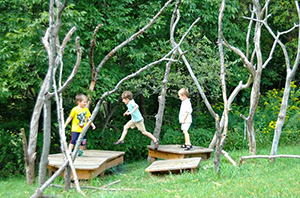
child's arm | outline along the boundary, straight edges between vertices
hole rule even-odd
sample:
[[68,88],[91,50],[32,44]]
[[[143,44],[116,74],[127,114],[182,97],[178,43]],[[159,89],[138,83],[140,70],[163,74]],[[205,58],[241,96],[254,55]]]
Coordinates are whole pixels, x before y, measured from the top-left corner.
[[88,126],[90,123],[90,127],[91,126],[93,130],[97,128],[96,127],[92,121],[90,120],[90,116],[87,121],[88,121],[87,124]]
[[129,110],[128,110],[122,115],[124,116],[129,115]]
[[183,124],[184,124],[187,118],[190,113],[188,112],[187,112],[185,117],[182,123]]
[[128,115],[130,115],[134,113],[139,107],[137,104],[131,112],[128,112]]
[[66,121],[65,124],[65,129],[68,124],[72,119],[72,118],[73,117],[69,116]]
[[92,129],[95,130],[96,128],[96,127],[92,121],[91,123]]

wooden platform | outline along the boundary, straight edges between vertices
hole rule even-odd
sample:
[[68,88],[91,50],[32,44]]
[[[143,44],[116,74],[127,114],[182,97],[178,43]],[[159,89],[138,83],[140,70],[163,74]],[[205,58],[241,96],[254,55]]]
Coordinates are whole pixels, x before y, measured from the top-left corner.
[[[74,164],[78,177],[78,179],[91,179],[99,175],[99,174],[104,175],[104,171],[114,166],[116,166],[122,163],[123,163],[124,157],[125,152],[116,151],[98,150],[84,150],[83,155],[82,157],[76,157]],[[49,155],[48,160],[49,160],[48,167],[51,176],[63,163],[63,157],[62,153],[58,153],[60,154],[53,154]],[[64,173],[62,173],[63,177]]]
[[204,160],[206,160],[210,158],[212,153],[215,150],[211,149],[197,146],[193,146],[193,148],[192,149],[187,151],[182,148],[180,148],[180,145],[159,145],[159,146],[158,150],[155,150],[152,146],[148,146],[148,154],[153,160],[154,162],[157,158],[164,159],[182,159],[187,158],[200,157]]
[[144,171],[149,172],[152,174],[159,173],[170,173],[168,172],[177,173],[181,173],[186,170],[191,170],[189,171],[194,172],[199,166],[201,159],[202,158],[185,158],[185,159],[165,160],[161,160],[153,162],[153,163]]

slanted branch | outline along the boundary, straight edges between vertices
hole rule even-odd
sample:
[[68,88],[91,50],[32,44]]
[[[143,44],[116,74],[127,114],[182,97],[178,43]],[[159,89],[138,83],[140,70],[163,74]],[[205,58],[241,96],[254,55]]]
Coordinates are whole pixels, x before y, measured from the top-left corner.
[[239,166],[241,166],[244,161],[251,159],[256,159],[263,158],[273,160],[275,158],[296,158],[300,159],[300,156],[298,155],[256,155],[252,156],[243,156],[241,157],[239,162]]

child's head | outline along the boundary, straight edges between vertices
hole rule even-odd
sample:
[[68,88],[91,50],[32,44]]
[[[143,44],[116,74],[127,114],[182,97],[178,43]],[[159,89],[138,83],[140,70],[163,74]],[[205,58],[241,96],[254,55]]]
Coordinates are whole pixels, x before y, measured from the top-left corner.
[[127,99],[131,100],[133,97],[133,95],[131,91],[125,91],[123,92],[121,97],[123,98],[121,99]]
[[178,91],[178,95],[180,99],[181,100],[185,100],[183,99],[189,98],[189,93],[188,89],[184,88],[182,88]]
[[190,95],[188,89],[184,88],[182,88],[178,91],[178,95],[185,95],[187,97],[191,96]]
[[76,101],[78,105],[82,108],[84,108],[87,104],[87,97],[83,94],[77,94],[76,97]]
[[122,96],[122,101],[127,105],[129,101],[133,98],[133,95],[131,91],[125,91],[123,92],[121,98]]

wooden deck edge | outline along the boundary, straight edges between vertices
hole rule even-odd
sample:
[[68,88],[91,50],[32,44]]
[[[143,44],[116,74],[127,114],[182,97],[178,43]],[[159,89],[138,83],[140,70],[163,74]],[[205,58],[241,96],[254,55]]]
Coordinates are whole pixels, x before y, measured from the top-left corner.
[[[91,179],[98,176],[99,175],[104,175],[104,171],[110,168],[118,165],[124,162],[124,153],[116,156],[118,156],[119,157],[108,158],[101,164],[100,164],[98,168],[86,169],[79,169],[75,168],[77,173],[78,179]],[[48,163],[47,167],[49,171],[50,176],[60,168],[60,166],[55,165],[49,165]],[[64,177],[64,170],[60,175],[60,176]],[[71,173],[71,177],[73,180],[73,176]]]

